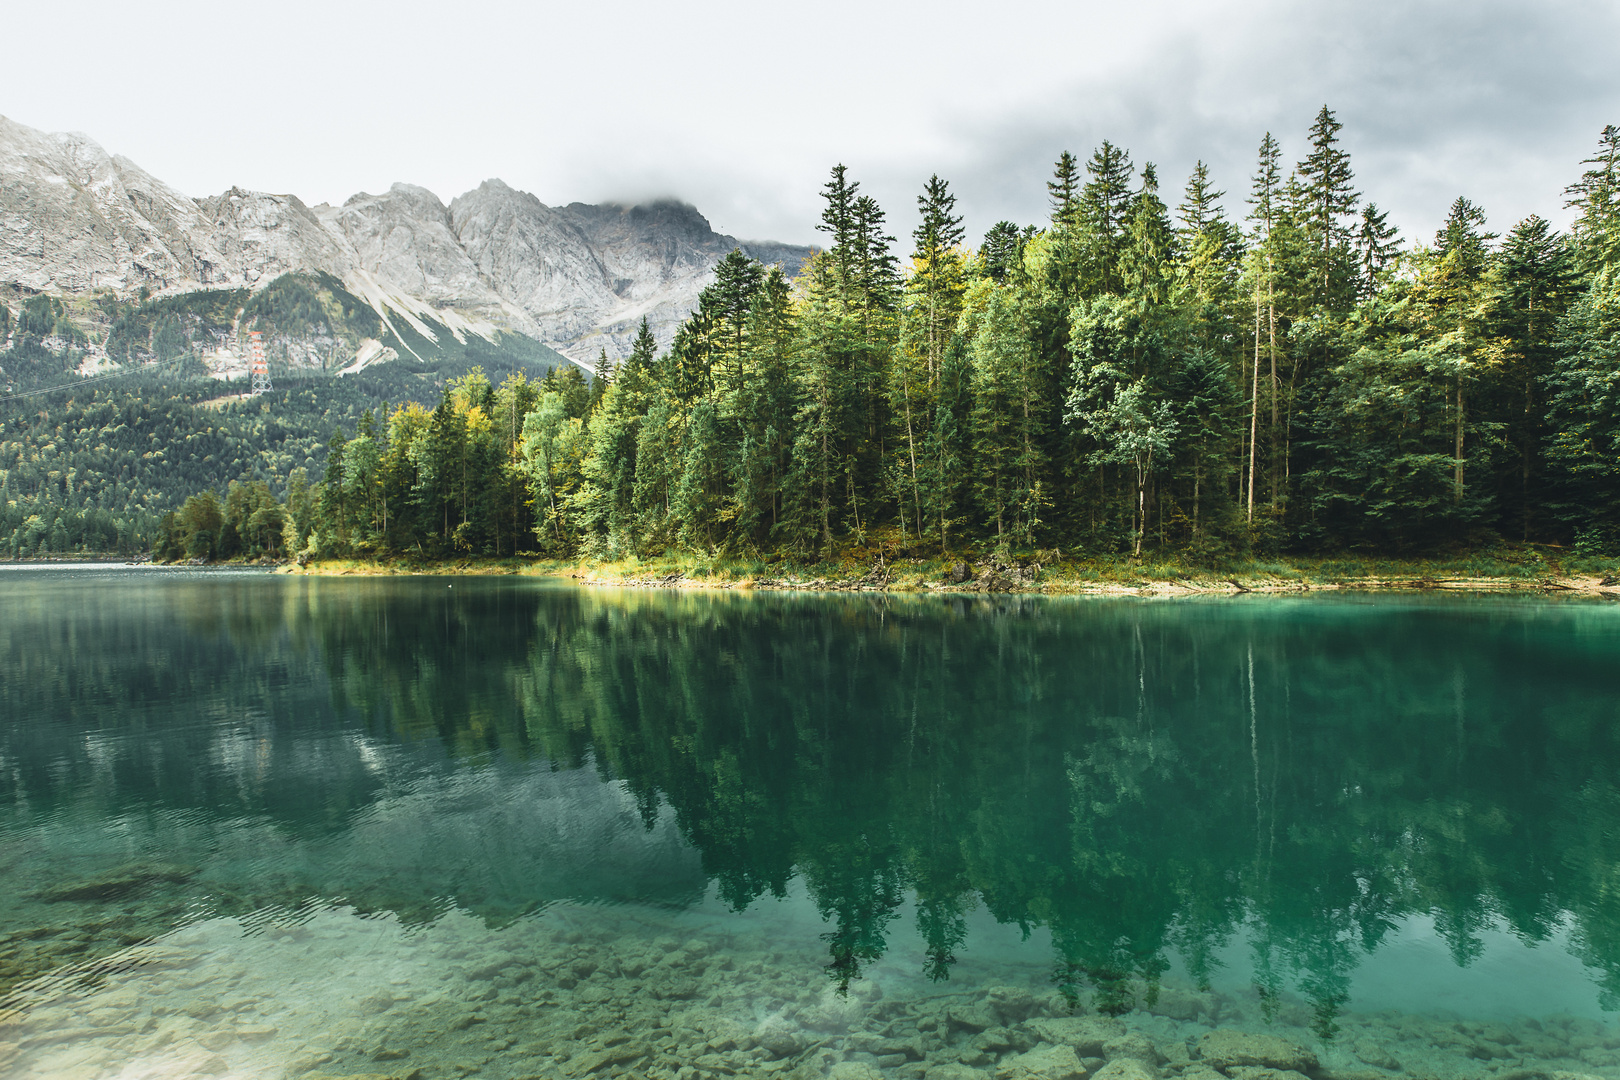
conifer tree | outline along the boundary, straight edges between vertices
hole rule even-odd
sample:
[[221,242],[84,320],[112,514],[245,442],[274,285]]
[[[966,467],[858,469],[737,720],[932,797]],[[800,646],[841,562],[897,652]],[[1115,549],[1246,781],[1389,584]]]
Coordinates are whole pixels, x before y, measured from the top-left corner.
[[1358,268],[1358,291],[1360,296],[1369,297],[1375,294],[1384,271],[1396,258],[1399,248],[1399,230],[1387,222],[1387,213],[1380,211],[1375,203],[1369,202],[1362,208],[1355,237],[1355,245]]
[[1576,183],[1565,189],[1566,207],[1580,210],[1580,214],[1571,232],[1580,252],[1583,271],[1591,275],[1604,267],[1620,266],[1620,127],[1610,124],[1601,131],[1597,153],[1581,162],[1590,166]]
[[[1606,265],[1597,271],[1558,327],[1558,358],[1548,379],[1548,456],[1560,469],[1557,512],[1578,543],[1611,555],[1620,551],[1620,269]],[[1583,249],[1583,257],[1590,259],[1590,248]]]
[[1002,283],[1022,257],[1023,244],[1019,229],[1013,222],[1003,220],[997,223],[988,230],[981,244],[979,254],[980,271],[997,283]]
[[1054,179],[1046,183],[1051,204],[1051,221],[1054,226],[1063,227],[1073,226],[1078,220],[1080,183],[1078,163],[1072,152],[1064,150],[1054,167]]
[[1181,298],[1193,305],[1205,347],[1213,346],[1216,337],[1229,333],[1227,312],[1236,302],[1232,293],[1242,255],[1242,237],[1226,216],[1220,202],[1226,193],[1213,188],[1206,163],[1199,160],[1190,176],[1177,212],[1180,224],[1176,227],[1176,245],[1179,255],[1178,282]]
[[1160,198],[1156,170],[1152,163],[1146,163],[1141,174],[1141,184],[1131,201],[1128,225],[1128,239],[1120,261],[1121,280],[1127,293],[1136,297],[1141,303],[1157,305],[1167,303],[1175,254],[1174,245],[1175,237],[1166,206]]
[[1491,290],[1490,334],[1498,344],[1504,394],[1494,411],[1504,425],[1504,438],[1517,450],[1515,466],[1498,486],[1504,509],[1504,527],[1528,542],[1533,519],[1545,504],[1537,480],[1543,472],[1543,447],[1548,434],[1544,416],[1544,387],[1557,357],[1555,330],[1576,296],[1576,267],[1571,246],[1541,217],[1533,215],[1514,226],[1501,246]]
[[1268,131],[1259,148],[1257,170],[1252,182],[1249,203],[1253,208],[1249,216],[1254,228],[1252,277],[1254,284],[1254,347],[1252,371],[1246,493],[1245,498],[1247,520],[1252,523],[1254,515],[1258,457],[1259,384],[1261,365],[1262,341],[1269,339],[1270,384],[1273,389],[1273,427],[1276,419],[1275,390],[1277,378],[1277,327],[1275,294],[1276,272],[1275,234],[1281,212],[1280,146]]
[[860,183],[848,180],[846,166],[839,164],[833,167],[831,177],[823,186],[822,194],[825,204],[817,230],[828,234],[831,242],[827,249],[828,259],[818,268],[824,281],[822,286],[836,302],[847,305],[853,285],[859,253],[856,241],[856,206]]
[[1316,303],[1338,311],[1349,297],[1339,279],[1344,277],[1345,255],[1349,249],[1353,215],[1360,196],[1352,186],[1354,177],[1348,153],[1339,148],[1338,134],[1343,126],[1324,104],[1309,132],[1310,154],[1296,169],[1300,180],[1298,211],[1310,249],[1310,281],[1317,292]]
[[657,357],[657,344],[644,316],[630,351],[603,395],[602,404],[592,415],[586,438],[588,449],[583,470],[583,480],[572,501],[580,528],[586,532],[586,553],[597,556],[619,557],[635,551],[634,516],[634,492],[641,427],[652,389],[652,376]]
[[1013,291],[981,281],[975,285],[967,307],[972,308],[967,336],[971,355],[973,455],[980,467],[976,482],[978,499],[1002,549],[1033,546],[1050,494],[1044,450],[1045,411],[1040,400],[1043,383],[1021,297]]
[[1124,288],[1119,264],[1127,242],[1131,204],[1133,199],[1131,184],[1132,167],[1128,153],[1105,140],[1085,166],[1090,178],[1082,190],[1079,219],[1084,235],[1082,241],[1087,279],[1086,291],[1119,294]]
[[799,404],[793,375],[797,338],[789,286],[779,266],[768,269],[750,311],[742,385],[728,403],[731,417],[741,434],[730,462],[735,518],[741,539],[763,548],[776,540],[783,519],[785,486],[794,440],[794,417]]
[[1432,348],[1439,350],[1454,373],[1453,424],[1453,501],[1460,506],[1465,495],[1466,386],[1480,376],[1485,328],[1480,305],[1493,235],[1485,230],[1486,217],[1483,210],[1460,195],[1452,204],[1446,220],[1436,234],[1434,250],[1415,287],[1415,296],[1427,317]]
[[930,178],[918,200],[921,221],[913,234],[912,274],[907,281],[900,347],[889,369],[889,412],[894,418],[905,448],[905,460],[899,463],[893,482],[903,524],[908,517],[920,540],[924,521],[920,480],[920,444],[933,426],[932,409],[941,363],[957,322],[966,285],[964,259],[960,247],[964,234],[948,184],[936,175]]

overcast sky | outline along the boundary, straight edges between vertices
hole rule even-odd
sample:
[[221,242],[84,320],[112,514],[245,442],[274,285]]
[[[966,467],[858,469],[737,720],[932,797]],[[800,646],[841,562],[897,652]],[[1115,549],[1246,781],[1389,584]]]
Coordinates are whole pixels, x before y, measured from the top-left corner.
[[915,226],[915,196],[931,172],[949,180],[974,239],[997,220],[1044,221],[1050,165],[1064,148],[1084,157],[1105,137],[1129,149],[1135,162],[1155,161],[1172,207],[1195,159],[1206,159],[1238,216],[1261,135],[1275,132],[1290,163],[1303,155],[1306,130],[1324,102],[1338,113],[1360,188],[1410,234],[1429,238],[1457,194],[1482,204],[1499,232],[1532,211],[1566,223],[1561,196],[1606,123],[1620,123],[1620,2],[1460,0],[1386,2],[1122,2],[822,0],[819,4],[462,2],[101,3],[8,5],[0,80],[0,113],[36,129],[82,131],[192,196],[235,185],[333,202],[404,179],[450,198],[495,176],[552,204],[674,196],[695,204],[719,230],[741,237],[814,242],[821,183],[837,161],[888,209],[891,231],[904,237]]

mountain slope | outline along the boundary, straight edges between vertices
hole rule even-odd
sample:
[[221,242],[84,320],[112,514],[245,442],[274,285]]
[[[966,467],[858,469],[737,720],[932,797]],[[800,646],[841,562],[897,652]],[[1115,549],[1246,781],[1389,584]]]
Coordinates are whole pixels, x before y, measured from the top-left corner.
[[202,289],[261,288],[285,273],[326,272],[373,307],[383,320],[400,319],[431,340],[443,329],[461,342],[469,332],[491,341],[501,332],[523,333],[589,367],[599,349],[620,357],[643,316],[665,343],[691,309],[719,259],[738,246],[795,274],[809,249],[776,243],[748,244],[717,233],[695,208],[673,201],[634,206],[572,204],[554,208],[495,179],[445,204],[427,189],[397,183],[382,195],[358,194],[339,207],[307,205],[296,197],[233,189],[216,196],[191,199],[81,134],[45,134],[0,116],[0,286],[13,285],[19,297],[41,292],[67,296],[107,289],[126,297],[142,290],[167,296]]

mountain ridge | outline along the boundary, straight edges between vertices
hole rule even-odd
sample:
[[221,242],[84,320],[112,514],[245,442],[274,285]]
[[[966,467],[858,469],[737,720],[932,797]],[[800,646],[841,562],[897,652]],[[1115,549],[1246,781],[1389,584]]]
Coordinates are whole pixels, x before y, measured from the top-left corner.
[[235,187],[216,195],[191,198],[81,133],[43,133],[0,115],[0,282],[28,293],[82,294],[106,290],[127,296],[145,290],[160,297],[203,289],[260,288],[285,273],[329,272],[386,319],[406,318],[421,332],[431,319],[461,340],[468,331],[492,341],[502,332],[529,336],[590,369],[599,351],[622,358],[643,316],[665,345],[694,306],[720,258],[736,248],[795,274],[811,249],[772,241],[747,242],[716,232],[697,208],[678,200],[550,206],[494,177],[447,202],[421,186],[395,182],[384,194],[357,193],[339,206]]

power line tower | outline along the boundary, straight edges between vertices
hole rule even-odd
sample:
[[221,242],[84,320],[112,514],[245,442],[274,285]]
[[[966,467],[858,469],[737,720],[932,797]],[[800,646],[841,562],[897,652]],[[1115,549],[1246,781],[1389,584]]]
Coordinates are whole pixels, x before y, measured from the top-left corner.
[[267,361],[265,357],[261,331],[250,331],[250,361],[251,383],[250,393],[255,396],[273,390]]

